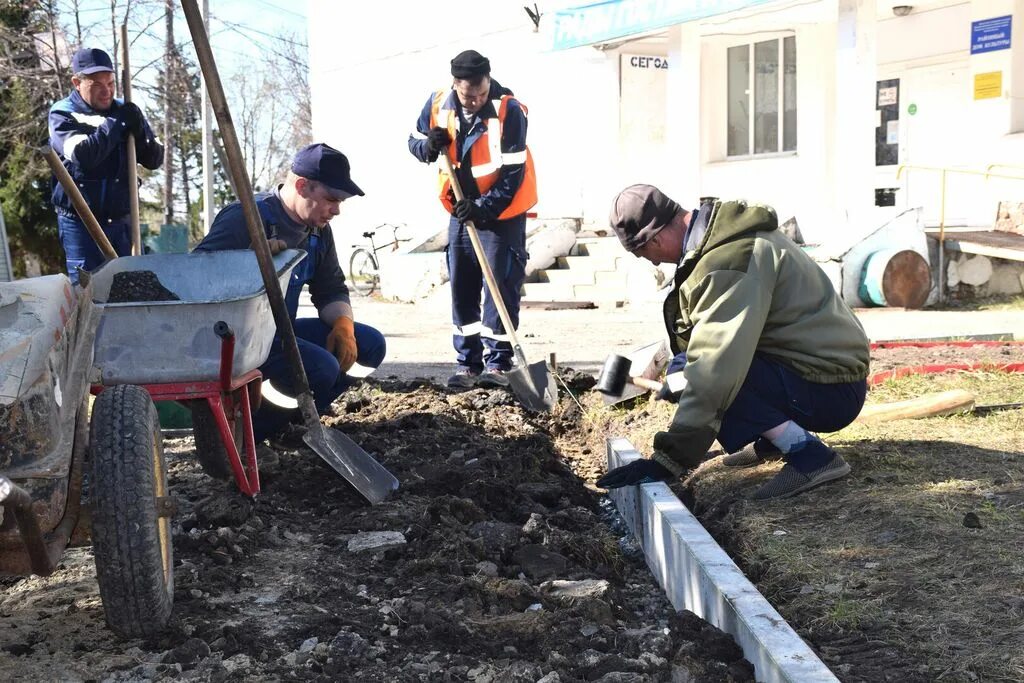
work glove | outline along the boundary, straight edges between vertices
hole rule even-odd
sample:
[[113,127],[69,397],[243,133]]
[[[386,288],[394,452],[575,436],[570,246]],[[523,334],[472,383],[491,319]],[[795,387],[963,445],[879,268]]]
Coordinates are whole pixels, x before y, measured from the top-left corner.
[[133,134],[137,140],[144,137],[144,117],[138,106],[131,102],[125,102],[119,109],[119,119],[126,128],[127,132]]
[[270,251],[272,255],[276,255],[287,248],[287,244],[283,240],[275,238],[268,239],[268,244]]
[[337,357],[342,374],[346,373],[356,361],[358,349],[354,332],[354,320],[345,316],[339,316],[334,323],[331,331],[328,335],[326,342],[326,349]]
[[478,227],[487,218],[482,208],[480,207],[471,200],[463,198],[456,203],[453,209],[453,214],[463,226],[467,221],[471,221]]
[[434,127],[427,133],[427,149],[429,161],[433,161],[437,159],[441,151],[446,150],[452,141],[451,136],[447,129],[440,127]]
[[673,473],[656,461],[651,459],[638,459],[628,464],[613,469],[597,480],[596,485],[601,488],[612,489],[639,484],[673,479]]

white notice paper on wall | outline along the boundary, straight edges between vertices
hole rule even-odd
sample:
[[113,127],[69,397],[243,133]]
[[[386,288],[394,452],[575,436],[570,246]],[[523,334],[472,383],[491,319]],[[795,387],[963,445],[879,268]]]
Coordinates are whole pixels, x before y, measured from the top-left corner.
[[886,144],[891,145],[898,144],[899,126],[899,120],[891,120],[887,122],[886,139]]
[[897,105],[898,88],[894,86],[895,87],[886,87],[878,90],[878,102],[877,106],[881,107],[884,106]]

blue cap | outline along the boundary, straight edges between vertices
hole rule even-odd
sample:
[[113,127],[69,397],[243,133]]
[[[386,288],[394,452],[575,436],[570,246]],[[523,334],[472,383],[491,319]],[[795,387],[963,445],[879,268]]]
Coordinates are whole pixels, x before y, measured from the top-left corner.
[[72,73],[86,75],[101,72],[112,72],[114,71],[111,59],[105,51],[94,48],[82,48],[75,53],[72,60]]
[[343,192],[349,195],[364,196],[364,192],[350,179],[350,165],[345,155],[333,148],[323,143],[314,143],[300,150],[293,159],[291,169],[293,173],[304,178],[317,181],[334,190]]

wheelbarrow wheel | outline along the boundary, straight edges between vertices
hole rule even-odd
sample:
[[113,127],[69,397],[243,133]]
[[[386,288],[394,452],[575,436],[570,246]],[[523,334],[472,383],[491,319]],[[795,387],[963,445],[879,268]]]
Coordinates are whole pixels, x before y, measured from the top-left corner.
[[[206,400],[196,400],[191,402],[192,419],[196,456],[203,471],[212,478],[223,480],[229,479],[233,475],[229,462],[226,450],[222,441],[212,410]],[[228,420],[233,429],[233,436],[236,447],[241,452],[243,445],[243,437],[242,420]]]
[[92,535],[97,576],[107,624],[119,636],[130,638],[154,635],[164,627],[171,614],[173,598],[173,558],[170,519],[171,505],[158,415],[148,392],[140,386],[119,385],[105,390],[95,400],[91,424],[91,465]]

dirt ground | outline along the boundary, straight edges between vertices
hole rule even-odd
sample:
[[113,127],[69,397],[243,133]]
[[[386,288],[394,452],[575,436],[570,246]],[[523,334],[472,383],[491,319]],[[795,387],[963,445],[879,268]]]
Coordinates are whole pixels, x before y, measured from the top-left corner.
[[872,355],[871,372],[876,374],[902,367],[911,367],[935,365],[987,365],[998,366],[1024,362],[1024,344],[1016,343],[993,344],[962,346],[945,345],[941,346],[900,346],[876,349]]
[[[609,410],[589,387],[594,379],[564,371],[583,408],[564,395],[552,416],[529,417],[505,391],[453,393],[422,381],[373,381],[343,396],[332,419],[397,475],[403,487],[393,500],[366,508],[343,481],[305,449],[261,450],[264,493],[253,504],[198,470],[190,438],[168,441],[171,489],[180,510],[175,519],[175,613],[164,637],[121,643],[105,628],[89,548],[71,549],[53,577],[0,582],[0,678],[7,680],[261,680],[266,679],[522,681],[747,681],[752,674],[733,641],[690,615],[674,615],[632,543],[610,524],[607,502],[590,486],[605,469],[605,437],[628,436],[643,452],[671,417],[673,405],[643,399]],[[779,610],[843,681],[1024,680],[1024,562],[1024,411],[1011,410],[980,417],[958,416],[851,428],[825,438],[853,464],[852,476],[787,501],[754,504],[748,495],[778,469],[778,463],[727,473],[712,460],[676,490]],[[1024,375],[975,372],[885,382],[871,391],[870,402],[897,400],[948,387],[978,392],[980,404],[1024,401]],[[881,348],[873,354],[875,369],[905,362]],[[384,532],[382,547],[358,550],[371,532]],[[928,362],[963,362],[964,349],[947,358],[931,356]]]
[[[779,461],[744,470],[726,469],[712,459],[675,490],[772,603],[842,681],[1024,681],[1024,481],[1024,410],[1014,409],[975,416],[968,414],[851,427],[823,438],[852,464],[851,476],[790,499],[766,503],[751,501],[751,493],[780,468]],[[953,372],[884,382],[870,391],[869,403],[898,401],[949,388],[975,392],[978,405],[1024,402],[1024,374],[998,372]],[[665,427],[675,407],[641,399],[636,405],[612,411],[589,409],[594,434],[613,432],[631,439],[642,452],[649,451],[653,433]],[[927,361],[881,349],[873,352],[872,370],[909,364],[981,362],[991,358],[991,346],[928,351]],[[575,458],[577,472],[587,479],[604,470],[603,462],[561,443],[563,450]],[[1009,362],[1024,362],[1017,346]]]
[[179,507],[173,526],[175,554],[175,610],[167,634],[149,641],[118,642],[105,626],[89,548],[73,548],[53,576],[0,583],[0,680],[196,680],[200,681],[298,679],[394,681],[752,681],[752,669],[731,639],[689,614],[675,614],[648,572],[636,547],[609,526],[607,504],[567,469],[556,444],[559,435],[578,431],[584,417],[567,398],[551,416],[527,417],[508,392],[475,390],[459,394],[420,382],[384,381],[349,391],[336,406],[337,416],[330,418],[392,471],[403,484],[397,495],[380,506],[366,507],[342,479],[305,449],[262,450],[263,494],[251,505],[227,484],[205,477],[195,461],[191,437],[167,442],[171,491]]

